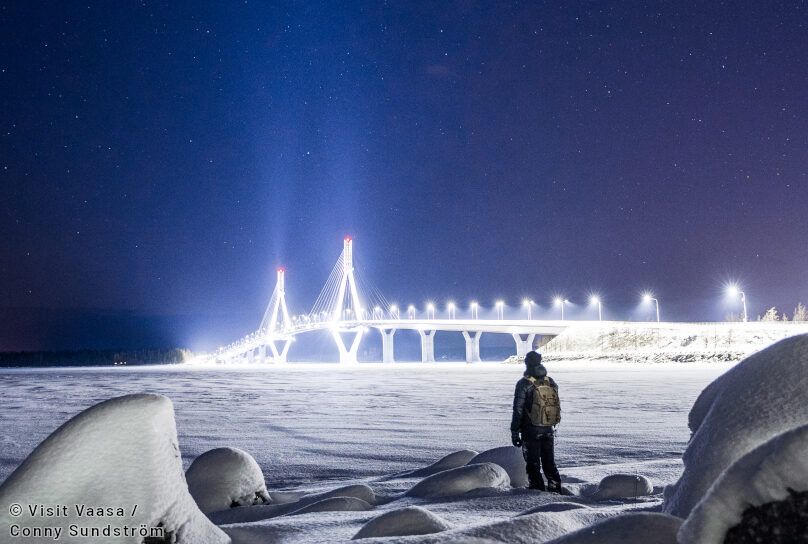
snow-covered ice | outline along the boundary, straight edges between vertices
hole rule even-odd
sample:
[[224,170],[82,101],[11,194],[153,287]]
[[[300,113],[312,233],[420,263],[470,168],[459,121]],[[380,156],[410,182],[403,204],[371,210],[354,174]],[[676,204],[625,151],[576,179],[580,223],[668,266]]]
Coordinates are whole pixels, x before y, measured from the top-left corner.
[[[404,495],[432,472],[414,473],[456,451],[469,450],[448,459],[440,469],[466,465],[476,452],[508,446],[513,388],[523,368],[509,365],[433,364],[359,365],[349,368],[332,365],[289,365],[285,367],[179,367],[94,369],[0,370],[0,448],[0,478],[4,477],[59,423],[99,401],[131,392],[152,391],[167,395],[174,401],[180,448],[186,468],[198,455],[217,447],[234,447],[251,453],[262,470],[273,504],[228,508],[209,515],[236,544],[276,542],[313,543],[348,542],[367,522],[389,511],[418,505],[445,520],[452,528],[432,535],[370,539],[366,542],[534,542],[554,538],[633,509],[659,507],[659,493],[636,501],[597,503],[580,494],[584,488],[594,488],[603,477],[613,473],[646,474],[655,485],[672,484],[682,471],[680,457],[688,438],[686,415],[702,388],[729,368],[730,364],[666,364],[558,363],[547,357],[550,374],[561,384],[565,415],[556,438],[556,456],[565,486],[580,496],[564,496],[508,487],[476,489],[451,497],[432,500]],[[355,505],[356,501],[329,501],[322,510],[317,502],[340,497],[356,498],[373,507],[369,510],[329,510],[334,505]],[[585,506],[558,511],[552,504],[561,501]],[[543,508],[527,515],[516,514]]]
[[261,468],[249,453],[237,448],[223,447],[205,452],[193,461],[186,473],[188,489],[202,512],[207,513],[237,506],[247,506],[269,503],[269,497]]
[[[677,532],[683,522],[680,518],[660,513],[640,512],[617,516],[583,528],[550,541],[549,544],[676,544]],[[701,541],[692,541],[692,544],[701,544]]]
[[780,434],[808,423],[808,334],[784,340],[746,359],[709,385],[701,394],[690,411],[689,422],[693,435],[683,456],[684,470],[678,482],[666,489],[664,511],[685,518],[720,475],[742,456]]
[[[63,530],[57,540],[105,543],[111,541],[141,544],[145,539],[138,533],[111,536],[103,532],[68,538],[71,525],[90,531],[103,531],[108,524],[121,532],[142,526],[147,528],[162,527],[171,542],[190,544],[229,542],[228,537],[202,514],[189,494],[183,473],[171,401],[163,396],[152,394],[135,394],[107,400],[80,413],[65,423],[38,446],[0,487],[0,541],[7,542],[12,526],[31,527],[50,527]],[[38,504],[48,507],[65,506],[65,514],[54,515],[35,511]],[[104,509],[101,515],[87,515],[87,507]],[[14,504],[22,506],[20,515],[13,516],[11,510]]]

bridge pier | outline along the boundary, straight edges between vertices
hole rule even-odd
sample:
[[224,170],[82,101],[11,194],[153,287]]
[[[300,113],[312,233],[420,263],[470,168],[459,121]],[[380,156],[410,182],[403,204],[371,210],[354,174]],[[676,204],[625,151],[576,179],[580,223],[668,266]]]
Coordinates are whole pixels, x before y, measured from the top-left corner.
[[251,348],[246,354],[246,361],[249,365],[254,363],[254,348]]
[[261,343],[258,348],[258,359],[260,364],[264,364],[266,363],[266,359],[267,353],[266,344]]
[[383,347],[383,363],[394,363],[394,339],[393,337],[397,329],[390,329],[388,330],[380,328],[379,330],[382,335]]
[[434,339],[436,330],[427,331],[423,330],[418,330],[421,339],[422,361],[423,363],[431,362],[435,362],[434,351]]
[[463,336],[466,344],[466,362],[469,363],[481,362],[480,351],[480,339],[483,331],[478,331],[474,332],[470,331],[462,331]]
[[341,364],[357,364],[358,362],[357,356],[358,348],[364,331],[365,330],[361,327],[356,330],[355,336],[351,344],[350,349],[347,349],[344,341],[338,330],[333,330],[332,335],[339,351]]
[[276,345],[275,340],[270,340],[268,344],[273,355],[273,362],[283,364],[287,363],[287,356],[292,340],[291,338],[290,338],[283,341],[283,347],[281,351],[279,351]]
[[[533,341],[536,335],[534,334],[520,334],[514,333],[512,335],[516,344],[516,357],[525,357],[528,352],[532,350]],[[524,335],[526,338],[522,339]]]

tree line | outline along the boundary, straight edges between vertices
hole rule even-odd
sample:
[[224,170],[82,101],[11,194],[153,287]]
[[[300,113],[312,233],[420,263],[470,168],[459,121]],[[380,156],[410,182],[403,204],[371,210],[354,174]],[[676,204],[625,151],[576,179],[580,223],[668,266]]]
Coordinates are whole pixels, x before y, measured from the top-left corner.
[[175,348],[162,348],[164,349],[104,350],[40,351],[24,352],[0,352],[0,367],[30,367],[93,366],[122,366],[172,364],[181,363],[193,356],[190,350]]

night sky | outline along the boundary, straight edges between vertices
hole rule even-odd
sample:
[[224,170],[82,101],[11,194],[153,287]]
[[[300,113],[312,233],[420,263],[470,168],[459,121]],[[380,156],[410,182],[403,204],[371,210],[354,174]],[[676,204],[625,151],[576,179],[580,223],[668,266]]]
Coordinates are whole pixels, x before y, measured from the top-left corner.
[[724,297],[723,284],[736,279],[748,293],[750,318],[773,306],[789,311],[808,298],[808,47],[806,2],[613,2],[421,2],[367,3],[249,2],[1,2],[0,13],[0,351],[92,347],[180,346],[202,349],[229,342],[257,328],[274,285],[276,266],[286,267],[288,301],[294,314],[309,311],[341,250],[343,236],[352,235],[361,275],[399,305],[479,301],[482,307],[504,298],[516,318],[525,295],[544,307],[533,314],[559,317],[550,300],[558,293],[572,300],[568,317],[593,317],[587,295],[596,290],[604,300],[604,319],[647,319],[652,311],[638,302],[646,288],[659,298],[663,320],[719,320],[742,307]]

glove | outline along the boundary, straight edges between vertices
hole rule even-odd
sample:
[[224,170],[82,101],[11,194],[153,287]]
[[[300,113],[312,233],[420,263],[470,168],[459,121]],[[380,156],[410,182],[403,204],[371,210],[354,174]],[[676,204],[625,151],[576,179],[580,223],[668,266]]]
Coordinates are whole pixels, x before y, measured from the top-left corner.
[[522,445],[522,441],[520,437],[519,433],[512,433],[512,442],[513,446],[517,447],[521,447]]

